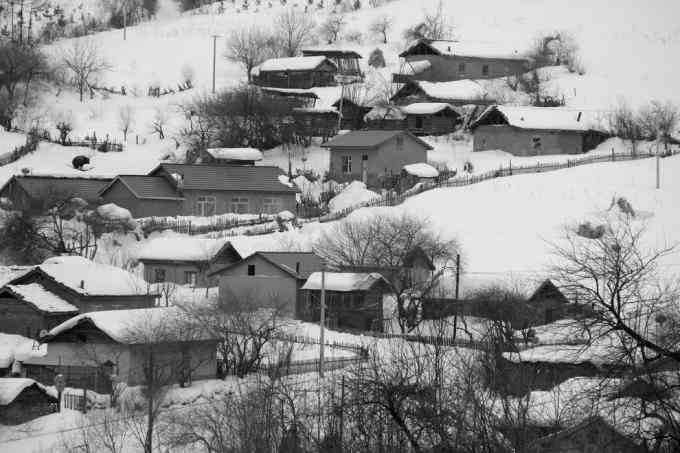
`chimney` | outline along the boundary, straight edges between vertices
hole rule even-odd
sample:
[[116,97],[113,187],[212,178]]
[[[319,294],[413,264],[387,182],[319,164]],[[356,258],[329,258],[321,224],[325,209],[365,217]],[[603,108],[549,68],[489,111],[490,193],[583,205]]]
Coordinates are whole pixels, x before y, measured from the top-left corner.
[[582,115],[582,112],[579,112],[577,116],[577,122],[581,122],[580,121]]
[[80,285],[80,289],[84,289],[85,288],[85,284],[84,280],[81,280]]

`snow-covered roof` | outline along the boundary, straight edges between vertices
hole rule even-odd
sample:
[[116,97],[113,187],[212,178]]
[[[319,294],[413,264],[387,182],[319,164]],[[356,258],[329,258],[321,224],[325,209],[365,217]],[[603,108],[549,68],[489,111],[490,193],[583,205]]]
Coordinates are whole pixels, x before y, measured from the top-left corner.
[[30,283],[21,285],[7,285],[7,289],[25,301],[33,305],[40,310],[44,312],[55,313],[62,313],[77,312],[78,308],[60,297],[56,294],[48,290],[38,283]]
[[0,287],[1,287],[23,275],[30,271],[34,267],[30,266],[0,266]]
[[313,70],[325,62],[335,67],[335,63],[324,56],[310,56],[308,57],[295,57],[268,59],[259,66],[259,71],[296,71]]
[[458,113],[456,109],[451,105],[447,103],[432,102],[430,103],[415,103],[408,105],[400,107],[401,111],[406,114],[417,115],[422,115],[435,114],[448,109]]
[[[386,282],[380,273],[355,273],[333,272],[326,272],[324,284],[325,290],[342,292],[359,291],[364,291],[369,289],[376,283],[381,281]],[[322,272],[313,272],[301,289],[310,290],[321,290]]]
[[23,361],[32,356],[43,356],[46,352],[46,348],[38,346],[38,343],[31,339],[20,335],[0,333],[0,368],[9,368],[14,360]]
[[141,260],[178,261],[198,261],[202,262],[209,261],[214,258],[217,254],[228,242],[226,239],[214,239],[188,236],[184,235],[178,235],[170,237],[161,237],[155,238],[147,242],[136,254],[136,259]]
[[431,40],[424,39],[413,42],[400,56],[408,55],[412,49],[419,45],[423,44],[428,46],[433,49],[435,53],[440,55],[457,56],[521,60],[527,59],[519,53],[517,49],[510,48],[503,42],[460,41],[446,40]]
[[263,159],[262,153],[258,150],[254,148],[209,148],[205,151],[214,158],[219,159],[237,161],[259,161]]
[[89,321],[116,342],[126,344],[143,344],[184,341],[194,341],[216,339],[215,335],[197,325],[195,321],[184,311],[177,307],[159,307],[153,308],[101,311],[82,314],[72,318],[53,328],[45,338],[48,343],[58,335],[71,329],[83,322]]
[[409,164],[402,167],[408,174],[416,176],[422,178],[436,178],[439,174],[437,169],[426,163],[417,163],[413,164]]
[[484,99],[488,96],[488,92],[476,81],[467,79],[447,82],[432,82],[422,81],[414,82],[430,97],[439,99],[462,100],[479,100]]
[[79,256],[61,256],[50,258],[44,261],[38,268],[60,283],[81,294],[88,295],[106,295],[115,296],[148,294],[146,282],[120,268],[110,265],[95,262]]
[[555,107],[542,107],[493,105],[488,107],[471,125],[472,128],[481,125],[495,113],[500,113],[507,123],[512,126],[525,129],[554,130],[582,131],[593,130],[602,130],[601,121],[603,116],[600,112],[580,110],[575,108]]
[[0,406],[6,406],[13,402],[21,393],[25,389],[35,384],[42,389],[44,388],[38,383],[32,379],[28,378],[0,378]]
[[608,344],[593,344],[589,345],[551,345],[539,346],[521,351],[517,353],[511,352],[503,353],[503,357],[514,362],[523,362],[536,363],[540,362],[551,363],[568,363],[572,364],[589,363],[596,365],[625,363],[612,345]]

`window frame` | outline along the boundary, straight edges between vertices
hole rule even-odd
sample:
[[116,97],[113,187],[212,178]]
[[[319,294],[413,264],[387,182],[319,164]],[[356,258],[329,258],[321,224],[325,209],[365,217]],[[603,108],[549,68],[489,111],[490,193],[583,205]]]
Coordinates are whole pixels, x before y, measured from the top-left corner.
[[533,151],[534,150],[542,150],[542,137],[540,136],[532,136],[531,142]]
[[488,64],[483,64],[482,67],[482,75],[488,76],[490,72],[490,65]]
[[[163,283],[167,282],[167,270],[163,268],[154,268],[154,283]],[[159,276],[163,276],[160,279]]]
[[184,283],[189,285],[192,286],[196,286],[198,283],[198,272],[196,271],[185,271],[184,274]]
[[256,265],[254,264],[248,264],[247,267],[247,276],[255,276],[256,274]]
[[[204,217],[212,216],[216,215],[217,209],[217,201],[216,196],[208,195],[202,195],[197,197],[196,202],[196,215]],[[212,206],[212,213],[209,213],[208,207]]]
[[423,129],[424,125],[424,118],[421,116],[416,116],[415,119],[415,128],[418,129]]
[[459,62],[458,65],[458,74],[465,74],[467,69],[466,64],[465,62]]
[[352,172],[352,156],[350,155],[345,155],[341,156],[341,169],[343,174],[351,174]]
[[230,197],[230,212],[238,214],[245,214],[249,213],[250,209],[250,201],[249,197],[242,196]]
[[283,210],[282,207],[283,205],[281,197],[267,196],[263,198],[262,209],[263,213],[268,214],[277,214]]

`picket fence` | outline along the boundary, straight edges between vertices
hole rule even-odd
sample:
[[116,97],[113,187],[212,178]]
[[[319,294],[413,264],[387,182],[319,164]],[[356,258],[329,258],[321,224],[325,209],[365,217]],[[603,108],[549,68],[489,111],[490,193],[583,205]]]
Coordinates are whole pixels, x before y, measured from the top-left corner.
[[167,217],[152,217],[137,219],[143,231],[148,234],[152,232],[166,230],[171,230],[175,232],[192,235],[205,234],[210,232],[221,231],[242,227],[253,226],[269,223],[275,220],[275,216],[262,214],[263,215],[249,219],[245,219],[236,217],[218,216],[212,217],[208,222],[194,223],[191,219]]

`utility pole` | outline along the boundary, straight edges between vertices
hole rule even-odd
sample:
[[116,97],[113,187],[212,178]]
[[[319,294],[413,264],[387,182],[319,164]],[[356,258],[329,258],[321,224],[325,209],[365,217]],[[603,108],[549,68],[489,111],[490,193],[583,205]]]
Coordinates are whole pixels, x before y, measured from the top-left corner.
[[215,82],[216,66],[216,39],[220,36],[218,35],[212,35],[213,41],[213,52],[212,73],[212,92],[214,95],[216,86]]
[[321,273],[321,285],[320,308],[320,336],[319,365],[319,375],[322,379],[324,376],[324,346],[325,310],[325,270],[326,269],[322,268]]
[[657,140],[656,153],[656,189],[660,189],[660,161],[659,144]]
[[124,1],[122,6],[123,10],[123,39],[125,42],[126,38],[126,29],[127,9],[127,1]]
[[[459,291],[460,269],[460,254],[456,254],[456,264],[455,287],[455,302],[458,306],[459,298]],[[454,322],[453,324],[454,326],[453,336],[454,342],[457,337],[458,310],[457,306],[454,315]]]

